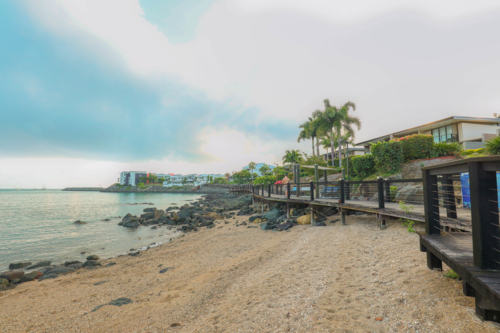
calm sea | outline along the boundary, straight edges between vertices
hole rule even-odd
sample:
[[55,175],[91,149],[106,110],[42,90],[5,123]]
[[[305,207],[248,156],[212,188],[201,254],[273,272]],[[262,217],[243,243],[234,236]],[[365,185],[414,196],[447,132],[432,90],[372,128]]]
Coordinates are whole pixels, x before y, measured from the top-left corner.
[[[199,198],[198,194],[136,193],[65,192],[58,190],[0,190],[0,272],[6,269],[11,262],[22,261],[30,261],[34,263],[44,260],[51,260],[58,263],[71,259],[83,261],[89,253],[99,255],[102,259],[124,253],[132,248],[137,249],[156,243],[168,241],[175,232],[162,227],[155,230],[143,226],[133,231],[117,225],[121,220],[118,216],[122,217],[128,213],[135,215],[141,214],[144,208],[153,207],[165,209],[174,204],[179,206]],[[76,225],[72,223],[78,219],[88,223],[84,225]],[[154,206],[146,205],[129,205],[133,203],[154,203]],[[108,218],[112,221],[102,221]]]

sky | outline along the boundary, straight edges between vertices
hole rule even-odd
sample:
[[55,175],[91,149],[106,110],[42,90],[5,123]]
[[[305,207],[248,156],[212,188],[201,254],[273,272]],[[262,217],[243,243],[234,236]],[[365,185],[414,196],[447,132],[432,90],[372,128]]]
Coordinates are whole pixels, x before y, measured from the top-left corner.
[[158,173],[223,173],[240,170],[251,161],[258,163],[280,163],[285,150],[295,148],[310,154],[311,141],[297,143],[298,128],[315,110],[322,109],[325,97],[335,106],[352,100],[357,106],[355,113],[364,123],[356,135],[357,142],[451,116],[470,116],[487,117],[500,112],[500,1],[368,0],[187,0],[4,0],[0,5],[0,188],[61,188],[69,186],[107,186],[117,181],[120,171],[141,170]]

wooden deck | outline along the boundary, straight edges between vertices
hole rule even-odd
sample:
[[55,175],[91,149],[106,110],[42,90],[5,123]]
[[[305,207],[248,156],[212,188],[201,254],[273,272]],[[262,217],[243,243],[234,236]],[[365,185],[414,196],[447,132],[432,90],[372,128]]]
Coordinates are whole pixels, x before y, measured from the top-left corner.
[[[345,211],[359,211],[367,213],[375,214],[379,220],[399,219],[403,218],[419,222],[425,222],[425,218],[424,205],[414,204],[411,213],[407,213],[402,210],[398,202],[385,202],[385,208],[379,209],[377,201],[347,200],[343,204],[339,203],[339,198],[316,198],[311,202],[309,196],[291,196],[288,201],[286,196],[273,194],[269,197],[265,191],[264,196],[260,195],[253,195],[260,200],[263,200],[295,204],[307,204],[315,206],[333,206]],[[440,224],[450,228],[465,231],[472,231],[471,224],[471,214],[469,209],[457,208],[457,219],[451,219],[446,216],[446,209],[440,209]]]
[[443,262],[460,275],[463,280],[464,292],[466,296],[476,297],[476,310],[479,316],[486,320],[500,322],[500,271],[496,270],[483,270],[474,265],[473,254],[472,236],[468,233],[454,232],[431,235],[419,234],[420,238],[421,250],[427,252],[427,261],[429,269],[441,268]]

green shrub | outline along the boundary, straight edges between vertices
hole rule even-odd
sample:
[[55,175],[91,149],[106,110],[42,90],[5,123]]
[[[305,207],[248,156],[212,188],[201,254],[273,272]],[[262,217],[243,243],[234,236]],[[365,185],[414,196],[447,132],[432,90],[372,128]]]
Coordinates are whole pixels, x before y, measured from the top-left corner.
[[144,183],[143,182],[139,182],[139,184],[138,182],[136,186],[142,188],[144,187]]
[[500,155],[500,136],[498,136],[486,142],[485,144],[487,152],[492,155]]
[[397,195],[398,187],[396,186],[390,186],[390,201],[393,202],[395,201],[396,193]]
[[270,183],[273,184],[276,182],[276,176],[261,176],[263,177],[259,177],[254,180],[254,184],[257,185],[265,184],[266,185]]
[[392,140],[395,141],[400,142],[403,152],[404,162],[420,159],[425,159],[430,157],[432,152],[433,146],[434,141],[432,135],[427,135],[416,134]]
[[371,151],[375,161],[375,165],[378,170],[382,172],[396,172],[401,169],[404,160],[402,147],[401,143],[397,141],[392,140],[388,142],[382,142],[376,143],[371,146]]
[[447,143],[449,142],[440,142],[438,143],[434,143],[433,147],[432,154],[433,157],[454,156],[461,152],[461,145],[458,143],[454,142]]
[[461,151],[460,155],[461,154],[463,156],[479,155],[485,154],[486,152],[486,148],[481,148],[477,149],[470,149]]
[[352,156],[351,159],[351,163],[352,167],[355,171],[356,174],[361,177],[365,178],[372,174],[376,171],[375,168],[375,162],[374,158],[372,154],[366,154],[368,155],[358,156]]

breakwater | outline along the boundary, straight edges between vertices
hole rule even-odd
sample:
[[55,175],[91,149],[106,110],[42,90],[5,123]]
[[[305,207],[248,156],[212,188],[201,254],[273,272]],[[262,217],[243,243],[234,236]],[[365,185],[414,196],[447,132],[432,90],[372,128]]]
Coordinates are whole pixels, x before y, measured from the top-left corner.
[[67,187],[69,188],[65,188],[61,191],[101,191],[104,189],[101,187]]

